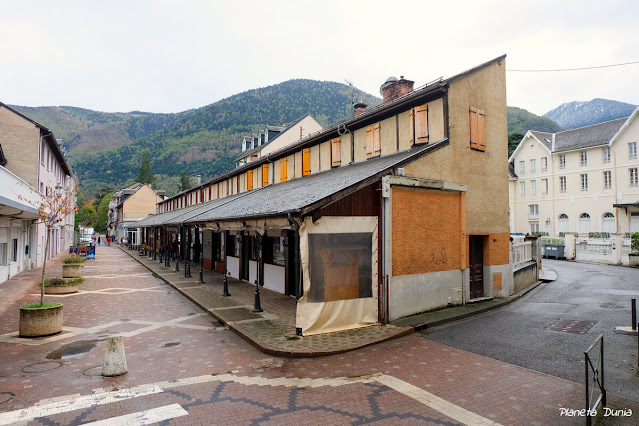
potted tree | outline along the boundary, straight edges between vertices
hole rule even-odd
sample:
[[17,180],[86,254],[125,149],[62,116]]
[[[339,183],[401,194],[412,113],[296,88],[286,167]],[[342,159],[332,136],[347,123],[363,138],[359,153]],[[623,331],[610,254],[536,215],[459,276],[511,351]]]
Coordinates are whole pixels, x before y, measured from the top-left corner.
[[41,193],[37,193],[37,201],[24,200],[38,209],[39,221],[45,225],[46,233],[46,240],[40,288],[40,302],[23,306],[20,310],[19,337],[39,337],[58,333],[62,331],[63,321],[63,305],[59,303],[44,303],[46,262],[48,254],[48,249],[51,232],[69,214],[78,210],[75,204],[75,190],[69,190],[58,185],[54,188],[47,187],[46,195]]
[[639,267],[639,231],[631,235],[631,253],[629,253],[629,266]]
[[[78,277],[69,279],[57,277],[53,277],[44,280],[44,286],[46,294],[65,294],[74,293],[78,291],[79,285],[84,282],[84,277]],[[38,285],[42,285],[39,282]]]
[[71,256],[64,259],[63,258],[62,278],[76,278],[82,276],[82,268],[86,259],[85,257]]

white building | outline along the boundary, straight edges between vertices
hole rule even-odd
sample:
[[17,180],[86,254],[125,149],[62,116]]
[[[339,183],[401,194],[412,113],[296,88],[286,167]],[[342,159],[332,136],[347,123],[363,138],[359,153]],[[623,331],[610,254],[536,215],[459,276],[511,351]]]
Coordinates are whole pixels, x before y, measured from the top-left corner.
[[528,131],[509,159],[510,164],[509,205],[511,232],[522,233],[545,232],[552,236],[568,232],[586,236],[590,233],[630,233],[639,232],[639,160],[637,154],[639,135],[639,107],[629,117],[571,130],[554,133]]

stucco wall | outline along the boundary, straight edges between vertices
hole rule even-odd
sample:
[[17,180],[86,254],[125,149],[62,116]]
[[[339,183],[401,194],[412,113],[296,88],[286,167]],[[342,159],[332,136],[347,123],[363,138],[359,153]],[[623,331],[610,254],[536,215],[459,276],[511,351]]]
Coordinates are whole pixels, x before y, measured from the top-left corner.
[[40,130],[34,124],[5,108],[0,106],[0,139],[5,156],[8,161],[6,168],[38,190],[39,186],[37,173],[39,165],[39,158]]
[[148,185],[144,185],[137,191],[124,201],[122,209],[124,214],[123,220],[135,218],[136,219],[146,218],[151,214],[156,214],[156,204],[162,199]]
[[300,140],[300,130],[301,128],[302,137],[306,137],[311,133],[317,132],[323,128],[315,119],[310,116],[305,116],[300,122],[289,128],[283,133],[279,135],[276,139],[266,145],[260,152],[260,156],[264,156],[281,148],[297,141]]

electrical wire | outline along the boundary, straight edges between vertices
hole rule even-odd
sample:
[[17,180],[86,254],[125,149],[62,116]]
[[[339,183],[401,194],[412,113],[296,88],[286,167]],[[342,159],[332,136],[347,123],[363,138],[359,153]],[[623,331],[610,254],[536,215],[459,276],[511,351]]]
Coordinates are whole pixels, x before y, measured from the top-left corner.
[[532,69],[528,70],[524,69],[510,69],[506,71],[510,72],[557,72],[572,71],[576,71],[596,69],[614,67],[623,66],[628,65],[639,64],[639,61],[630,62],[615,64],[596,66],[577,68],[552,69],[538,69],[536,70]]

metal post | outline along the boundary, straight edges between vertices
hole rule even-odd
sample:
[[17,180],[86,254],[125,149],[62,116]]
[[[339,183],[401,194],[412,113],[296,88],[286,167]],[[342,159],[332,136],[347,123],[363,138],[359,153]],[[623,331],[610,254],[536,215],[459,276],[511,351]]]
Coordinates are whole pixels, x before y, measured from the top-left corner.
[[606,407],[606,392],[604,376],[604,340],[602,335],[601,340],[600,352],[601,374],[601,383],[602,401],[602,405]]
[[259,289],[259,285],[257,280],[255,280],[256,289],[255,290],[255,298],[254,307],[251,312],[263,312],[262,308],[261,307]]
[[585,360],[585,389],[586,411],[586,425],[591,426],[592,422],[590,414],[589,388],[589,380],[588,376],[589,370],[589,360],[588,351],[584,352]]
[[223,282],[224,286],[223,293],[222,297],[223,296],[227,297],[232,295],[228,292],[228,276],[229,274],[225,267],[224,274],[224,278]]
[[153,230],[153,236],[152,234],[153,242],[153,255],[152,259],[155,260],[157,260],[157,236],[156,227],[154,227]]
[[187,226],[187,241],[185,254],[186,258],[185,265],[185,277],[191,277],[190,268],[191,245],[191,232],[189,228]]
[[165,228],[165,265],[166,267],[170,267],[170,262],[169,243],[169,237],[168,228]]
[[[203,275],[203,251],[200,255],[200,264],[199,279],[198,284],[204,284]],[[200,232],[198,227],[197,229],[196,227],[196,232]],[[204,250],[199,250],[202,251]]]
[[632,329],[633,331],[637,330],[637,325],[636,306],[636,299],[632,297],[631,302],[632,322]]

